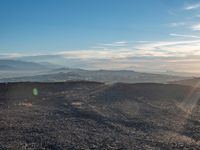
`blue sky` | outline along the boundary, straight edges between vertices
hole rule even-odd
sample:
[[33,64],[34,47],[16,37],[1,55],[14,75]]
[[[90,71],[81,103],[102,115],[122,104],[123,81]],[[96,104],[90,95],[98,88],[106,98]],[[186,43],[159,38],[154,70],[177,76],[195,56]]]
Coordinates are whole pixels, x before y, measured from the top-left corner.
[[[141,70],[149,67],[145,66],[145,62],[154,59],[154,63],[159,61],[159,66],[155,66],[152,70],[167,70],[171,67],[173,71],[179,68],[183,72],[186,68],[180,66],[181,62],[188,65],[187,67],[194,66],[190,71],[195,71],[200,64],[199,60],[200,50],[200,18],[200,0],[0,0],[0,53],[1,57],[20,57],[30,55],[60,55],[65,56],[65,59],[74,59],[83,61],[85,59],[92,62],[95,59],[97,65],[92,67],[105,68],[101,60],[112,61],[109,68],[128,68]],[[131,67],[131,64],[137,65]],[[170,64],[175,61],[177,63]],[[121,62],[122,58],[125,61]]]

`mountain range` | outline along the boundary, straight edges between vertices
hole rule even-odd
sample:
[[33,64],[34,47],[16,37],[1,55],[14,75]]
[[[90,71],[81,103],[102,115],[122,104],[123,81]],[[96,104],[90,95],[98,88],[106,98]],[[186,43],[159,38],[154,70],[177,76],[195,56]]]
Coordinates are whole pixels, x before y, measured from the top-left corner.
[[0,60],[0,70],[2,71],[6,71],[21,70],[40,70],[47,69],[47,67],[45,67],[45,66],[38,63],[31,62],[27,62],[18,60]]
[[64,68],[60,68],[58,69],[48,70],[37,73],[35,75],[21,76],[16,77],[8,78],[5,77],[0,79],[1,82],[24,82],[28,81],[35,82],[56,82],[71,81],[71,80],[75,81],[79,80],[93,81],[109,83],[115,83],[119,82],[130,83],[142,83],[147,82],[162,83],[166,83],[172,81],[180,80],[182,79],[186,79],[187,78],[183,77],[174,76],[157,74],[147,73],[138,72],[126,70],[116,70],[118,71],[110,70],[90,70],[76,69]]
[[88,70],[72,68],[63,67],[63,66],[47,62],[43,62],[41,61],[37,63],[36,62],[32,62],[19,60],[0,60],[0,82],[24,82],[28,81],[37,82],[59,82],[75,80],[98,81],[96,82],[115,83],[119,82],[130,83],[144,83],[148,82],[159,83],[165,83],[191,79],[191,77],[186,77],[174,75],[167,74],[151,73],[147,73],[139,72],[131,70]]

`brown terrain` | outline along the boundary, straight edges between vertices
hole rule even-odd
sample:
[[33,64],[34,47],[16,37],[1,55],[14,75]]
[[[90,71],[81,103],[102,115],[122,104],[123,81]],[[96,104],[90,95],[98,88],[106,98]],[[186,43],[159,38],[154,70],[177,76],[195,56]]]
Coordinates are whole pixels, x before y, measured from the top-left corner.
[[198,88],[188,86],[171,84],[157,84],[151,83],[129,84],[120,83],[112,84],[106,84],[97,82],[76,81],[72,82],[48,83],[4,83],[0,84],[0,150],[91,150],[118,150],[159,149],[163,150],[180,149],[187,149],[189,150],[200,149],[200,100],[199,102],[200,93]]

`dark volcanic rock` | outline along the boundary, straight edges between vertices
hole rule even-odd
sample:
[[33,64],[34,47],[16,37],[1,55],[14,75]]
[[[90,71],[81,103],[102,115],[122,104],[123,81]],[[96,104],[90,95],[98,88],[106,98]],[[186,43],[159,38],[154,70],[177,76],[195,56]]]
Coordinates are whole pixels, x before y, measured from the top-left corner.
[[[17,150],[26,149],[35,150],[39,149],[56,150],[63,150],[67,149],[72,150],[91,149],[98,150],[107,149],[111,150],[142,149],[200,149],[200,116],[199,93],[198,89],[186,86],[165,84],[154,84],[150,83],[142,84],[124,84],[120,83],[112,85],[107,85],[102,83],[94,82],[75,81],[73,82],[51,83],[16,83],[0,84],[0,150]],[[33,92],[34,88],[37,92]]]

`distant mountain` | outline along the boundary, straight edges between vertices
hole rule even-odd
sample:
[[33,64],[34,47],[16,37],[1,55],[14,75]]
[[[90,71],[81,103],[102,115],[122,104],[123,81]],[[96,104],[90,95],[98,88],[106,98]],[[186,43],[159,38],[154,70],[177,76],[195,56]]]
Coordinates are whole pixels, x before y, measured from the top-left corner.
[[40,62],[37,64],[41,64],[41,65],[46,67],[50,69],[54,69],[61,68],[63,66],[55,64],[47,62]]
[[0,60],[0,67],[1,71],[3,70],[7,70],[5,71],[12,70],[10,71],[15,70],[41,70],[46,69],[46,67],[40,64],[32,62],[21,61],[17,60]]
[[154,74],[137,72],[133,71],[125,70],[120,70],[116,71],[110,70],[93,70],[95,71],[78,69],[63,68],[59,68],[61,69],[56,69],[49,71],[46,72],[46,74],[33,76],[27,76],[15,78],[5,78],[0,80],[2,82],[17,82],[21,81],[44,82],[59,82],[73,80],[80,80],[95,81],[109,83],[123,82],[126,83],[145,83],[149,82],[160,83],[164,83],[172,81],[185,79],[187,78],[182,77],[166,75]]
[[189,77],[193,77],[191,76],[196,77],[200,77],[200,73],[196,73],[186,72],[181,72],[171,71],[167,71],[163,73],[165,74],[177,76]]
[[0,65],[0,70],[3,71],[1,70],[7,71],[12,70],[16,70],[17,68],[7,65]]
[[200,88],[200,78],[192,78],[194,79],[189,79],[176,81],[170,82],[169,83],[177,84],[181,85],[185,85],[189,86],[196,87]]

